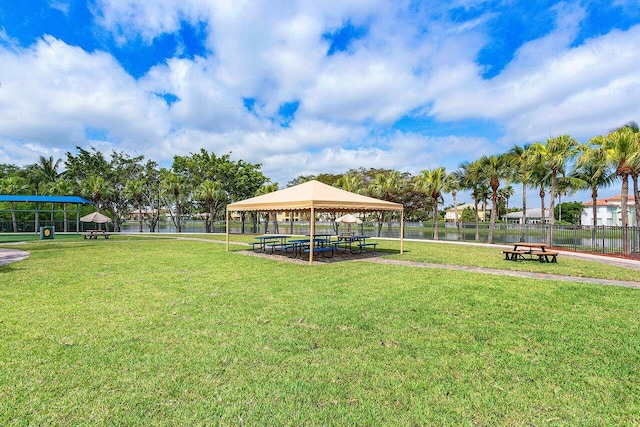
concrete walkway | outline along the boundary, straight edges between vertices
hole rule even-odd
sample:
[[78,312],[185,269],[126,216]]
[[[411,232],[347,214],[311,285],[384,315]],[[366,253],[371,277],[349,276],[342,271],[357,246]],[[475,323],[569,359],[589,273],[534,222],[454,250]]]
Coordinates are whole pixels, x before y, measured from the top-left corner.
[[537,279],[585,283],[603,285],[627,287],[640,289],[640,282],[625,281],[571,276],[567,276],[551,274],[509,270],[451,265],[430,263],[388,259],[380,258],[369,258],[361,260],[363,261],[384,264],[402,265],[411,267],[441,269],[470,272],[484,274]]
[[0,266],[6,265],[15,262],[20,261],[29,257],[31,253],[24,251],[20,250],[0,248]]

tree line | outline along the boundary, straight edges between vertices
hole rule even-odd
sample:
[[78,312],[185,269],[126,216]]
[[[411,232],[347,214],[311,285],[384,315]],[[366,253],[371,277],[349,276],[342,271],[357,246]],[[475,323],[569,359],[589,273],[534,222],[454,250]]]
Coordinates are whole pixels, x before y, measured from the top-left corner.
[[[343,173],[299,176],[286,184],[290,186],[314,179],[349,191],[403,204],[407,220],[440,219],[444,194],[452,194],[454,207],[458,205],[457,194],[462,189],[470,193],[474,203],[473,215],[476,225],[476,240],[479,240],[478,224],[480,208],[484,212],[490,202],[488,243],[492,243],[496,223],[501,211],[509,211],[508,201],[515,193],[514,185],[521,187],[523,224],[527,205],[527,189],[537,189],[540,200],[542,222],[550,223],[548,238],[550,244],[553,240],[554,214],[545,219],[547,200],[550,213],[555,211],[556,201],[579,190],[590,190],[593,203],[595,227],[598,191],[620,181],[622,212],[628,212],[630,179],[633,185],[636,221],[640,224],[638,177],[640,170],[640,130],[634,121],[603,135],[599,135],[582,144],[568,135],[554,136],[543,142],[514,146],[505,153],[481,157],[474,161],[461,164],[457,169],[449,172],[443,167],[422,170],[419,174],[383,169],[351,169]],[[37,163],[21,168],[14,165],[0,165],[0,194],[80,194],[111,214],[115,230],[119,230],[123,220],[135,209],[142,211],[155,210],[156,214],[140,220],[140,231],[145,221],[151,231],[157,226],[160,208],[165,209],[179,233],[189,215],[198,214],[203,218],[206,231],[211,233],[213,221],[224,218],[225,206],[229,203],[277,190],[278,186],[261,172],[261,165],[232,160],[229,154],[218,156],[203,149],[185,156],[175,156],[171,168],[159,168],[156,163],[143,157],[113,152],[109,159],[93,148],[87,150],[77,147],[78,154],[67,152],[63,172],[59,172],[62,161],[43,157]],[[394,214],[378,213],[374,219],[378,224],[378,235],[386,221],[389,234]],[[629,227],[628,215],[622,215],[622,227]],[[434,240],[439,235],[435,221]],[[455,224],[461,223],[456,209]],[[524,226],[520,234],[524,239]]]

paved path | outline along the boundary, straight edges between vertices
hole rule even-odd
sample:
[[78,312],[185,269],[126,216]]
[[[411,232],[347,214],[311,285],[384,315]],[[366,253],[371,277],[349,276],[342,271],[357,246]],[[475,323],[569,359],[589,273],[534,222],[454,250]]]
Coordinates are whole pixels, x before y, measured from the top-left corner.
[[10,263],[20,261],[30,256],[29,252],[24,251],[20,250],[0,248],[0,266],[6,265]]
[[442,269],[471,272],[485,274],[537,279],[565,281],[614,286],[619,286],[640,289],[640,282],[625,281],[582,277],[557,275],[553,274],[539,273],[508,270],[452,265],[418,262],[388,259],[377,257],[379,258],[369,258],[361,260],[363,261],[384,264],[402,265],[421,268],[427,268]]

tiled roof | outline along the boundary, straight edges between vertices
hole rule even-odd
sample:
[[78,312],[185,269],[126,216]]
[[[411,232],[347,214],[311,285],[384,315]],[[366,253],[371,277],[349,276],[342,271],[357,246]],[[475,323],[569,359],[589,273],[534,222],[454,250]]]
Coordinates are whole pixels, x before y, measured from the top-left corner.
[[[596,200],[596,206],[619,206],[621,202],[621,195],[618,195],[610,197]],[[635,201],[634,195],[628,195],[628,203],[632,205]],[[582,203],[586,206],[591,206],[593,205],[592,201]]]

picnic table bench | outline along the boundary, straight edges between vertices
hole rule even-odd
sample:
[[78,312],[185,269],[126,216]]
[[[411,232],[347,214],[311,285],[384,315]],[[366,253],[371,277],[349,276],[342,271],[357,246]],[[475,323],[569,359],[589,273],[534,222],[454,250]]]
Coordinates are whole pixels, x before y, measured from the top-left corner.
[[506,249],[501,252],[505,255],[505,260],[517,261],[520,260],[533,260],[537,259],[540,263],[557,263],[557,257],[560,253],[553,251],[547,251],[547,245],[543,243],[529,243],[519,242],[514,244],[514,249]]
[[[326,246],[315,246],[312,248],[308,247],[302,252],[306,253],[310,253],[312,249],[314,254],[318,253],[322,253],[323,257],[328,258],[332,258],[337,248],[335,245],[328,245]],[[325,255],[328,252],[330,252],[330,256]]]
[[288,235],[265,235],[261,236],[254,237],[255,242],[249,242],[248,245],[252,246],[253,251],[256,252],[256,248],[258,248],[260,252],[266,252],[267,245],[274,243],[280,243],[285,244]]
[[109,239],[110,235],[110,233],[106,230],[86,230],[86,231],[83,235],[84,239],[97,239],[99,236],[103,236],[105,239]]

